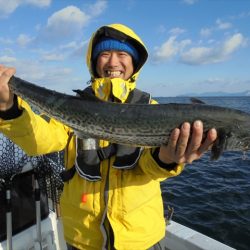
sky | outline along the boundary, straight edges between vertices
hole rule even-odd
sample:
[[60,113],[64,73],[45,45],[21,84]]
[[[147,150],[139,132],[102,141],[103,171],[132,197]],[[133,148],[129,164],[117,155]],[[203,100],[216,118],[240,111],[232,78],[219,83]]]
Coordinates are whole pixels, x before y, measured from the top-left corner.
[[149,55],[148,60],[140,73],[137,83],[137,87],[155,96],[171,97],[191,93],[200,94],[206,92],[219,92],[236,93],[250,90],[250,0],[7,0],[0,0],[0,64],[15,67],[17,71],[16,76],[53,90],[73,95],[72,89],[82,89],[86,87],[90,77],[85,59],[88,42],[93,32],[103,25],[114,23],[122,23],[133,29],[141,38],[146,45]]

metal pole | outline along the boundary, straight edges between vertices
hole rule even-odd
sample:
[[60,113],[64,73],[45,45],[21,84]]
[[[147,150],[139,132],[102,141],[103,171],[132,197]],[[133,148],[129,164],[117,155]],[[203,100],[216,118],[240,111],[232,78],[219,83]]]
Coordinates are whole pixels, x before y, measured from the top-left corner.
[[6,225],[7,243],[7,250],[12,250],[12,219],[11,202],[11,181],[9,180],[10,181],[6,181]]
[[40,246],[40,249],[42,250],[42,244],[41,227],[41,208],[40,193],[40,189],[38,181],[35,174],[34,173],[35,179],[35,197],[36,213],[36,224],[37,236],[37,240]]

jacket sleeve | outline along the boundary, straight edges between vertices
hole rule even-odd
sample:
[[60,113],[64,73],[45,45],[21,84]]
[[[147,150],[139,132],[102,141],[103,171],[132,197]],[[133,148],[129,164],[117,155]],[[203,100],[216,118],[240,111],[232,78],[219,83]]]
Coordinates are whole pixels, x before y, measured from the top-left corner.
[[[138,163],[139,166],[144,173],[151,176],[152,179],[159,181],[164,181],[165,179],[179,175],[184,169],[185,164],[174,164],[174,166],[165,167],[161,166],[165,164],[159,164],[159,160],[157,163],[157,160],[153,157],[154,151],[155,153],[156,148],[145,148],[143,151]],[[153,99],[151,99],[150,104],[158,104],[158,102]]]
[[25,101],[18,97],[18,108],[23,111],[20,116],[14,119],[6,120],[0,119],[0,132],[2,133],[16,144],[22,148],[28,155],[37,155],[50,153],[62,150],[66,146],[70,129],[54,119],[51,119],[48,121],[33,112],[31,108]]
[[169,168],[164,168],[160,166],[159,165],[156,161],[153,156],[154,148],[149,148],[151,149],[144,149],[138,163],[139,166],[145,174],[150,175],[152,179],[159,181],[163,181],[168,178],[173,177],[174,177],[180,174],[184,169],[185,164],[176,164],[175,166],[168,169]]

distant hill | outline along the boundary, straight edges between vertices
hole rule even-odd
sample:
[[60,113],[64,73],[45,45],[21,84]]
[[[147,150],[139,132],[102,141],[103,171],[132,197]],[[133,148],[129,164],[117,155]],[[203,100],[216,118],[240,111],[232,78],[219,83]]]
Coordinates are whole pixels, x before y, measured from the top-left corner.
[[250,90],[248,90],[246,91],[233,93],[223,92],[206,92],[198,94],[196,93],[189,93],[181,95],[178,96],[180,97],[192,97],[196,96],[197,98],[197,96],[202,97],[224,96],[250,96]]

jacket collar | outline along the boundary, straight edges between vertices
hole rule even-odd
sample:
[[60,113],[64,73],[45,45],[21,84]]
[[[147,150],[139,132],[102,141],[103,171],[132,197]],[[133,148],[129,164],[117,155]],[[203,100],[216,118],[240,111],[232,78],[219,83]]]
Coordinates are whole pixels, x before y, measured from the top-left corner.
[[120,78],[111,78],[113,79],[105,78],[94,78],[92,82],[92,88],[95,94],[99,99],[107,101],[112,97],[114,97],[118,99],[121,103],[124,103],[128,97],[129,93],[133,90],[135,89],[136,85],[135,81],[128,80],[124,80]]

